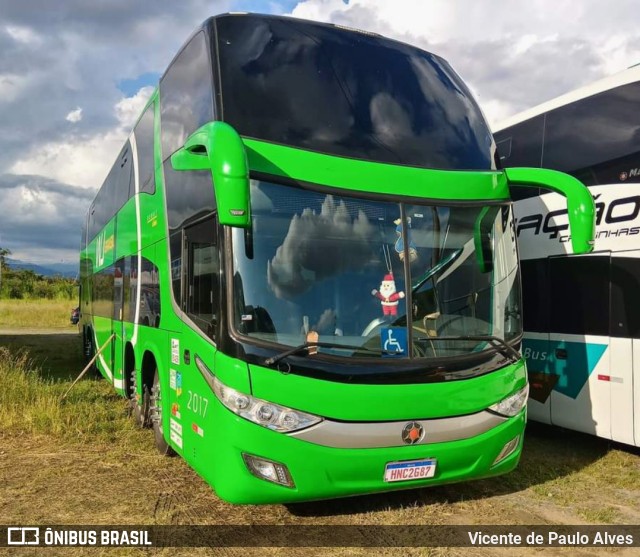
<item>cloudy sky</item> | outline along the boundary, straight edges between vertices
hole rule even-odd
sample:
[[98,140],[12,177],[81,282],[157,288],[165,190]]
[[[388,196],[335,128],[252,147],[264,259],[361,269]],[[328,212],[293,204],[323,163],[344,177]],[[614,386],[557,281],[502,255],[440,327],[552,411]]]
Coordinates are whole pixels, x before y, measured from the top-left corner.
[[514,0],[238,0],[102,0],[98,2],[83,0],[0,0],[0,247],[11,248],[14,258],[37,263],[76,262],[81,220],[145,102],[172,57],[193,29],[208,16],[229,11],[249,11],[284,14],[360,28],[412,43],[445,57],[473,90],[491,124],[565,92],[640,62],[640,14],[637,0],[529,0],[525,2]]

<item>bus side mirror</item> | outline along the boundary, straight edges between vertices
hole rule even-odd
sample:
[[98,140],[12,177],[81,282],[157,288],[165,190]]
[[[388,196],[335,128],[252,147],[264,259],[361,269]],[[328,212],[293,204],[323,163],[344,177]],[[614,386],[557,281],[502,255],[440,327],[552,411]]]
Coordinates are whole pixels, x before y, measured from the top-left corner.
[[553,170],[538,168],[509,168],[504,170],[510,186],[531,186],[538,187],[559,193],[565,196],[567,200],[567,209],[569,220],[572,247],[575,254],[583,254],[593,251],[595,239],[595,205],[591,193],[579,180],[567,174]]
[[248,163],[244,145],[241,138],[234,128],[223,122],[216,121],[207,123],[188,137],[183,147],[171,155],[171,163],[174,170],[180,171],[211,170],[219,222],[224,225],[243,228],[248,228],[251,224],[251,217]]

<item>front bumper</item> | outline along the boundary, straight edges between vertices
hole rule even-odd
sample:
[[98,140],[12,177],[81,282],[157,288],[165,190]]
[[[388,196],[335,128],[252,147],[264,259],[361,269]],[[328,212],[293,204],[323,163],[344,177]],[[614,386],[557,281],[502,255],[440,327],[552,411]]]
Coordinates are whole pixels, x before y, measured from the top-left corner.
[[[198,465],[198,470],[213,487],[221,498],[232,503],[249,504],[288,503],[405,489],[410,489],[482,478],[507,473],[516,467],[521,455],[526,414],[526,408],[514,417],[479,435],[455,441],[377,448],[337,448],[320,445],[269,430],[238,417],[219,404],[215,404],[215,423],[219,425],[210,439],[211,455],[206,466]],[[390,462],[434,458],[438,461],[434,478],[388,483],[383,481],[385,465]],[[257,478],[249,472],[242,457],[242,452],[286,465],[295,484],[293,488],[282,486]],[[494,466],[494,462],[504,445],[519,435],[520,440],[514,452]]]

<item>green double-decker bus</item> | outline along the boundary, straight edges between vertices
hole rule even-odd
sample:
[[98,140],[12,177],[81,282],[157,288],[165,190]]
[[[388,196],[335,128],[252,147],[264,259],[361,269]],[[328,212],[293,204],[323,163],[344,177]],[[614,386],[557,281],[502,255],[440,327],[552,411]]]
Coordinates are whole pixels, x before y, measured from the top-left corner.
[[520,280],[509,185],[515,183],[549,188],[567,195],[574,251],[589,252],[594,232],[592,199],[582,184],[564,174],[540,169],[500,169],[492,134],[471,94],[446,61],[431,53],[370,33],[291,18],[248,14],[227,14],[210,18],[192,35],[167,69],[87,214],[81,252],[81,330],[87,357],[97,353],[97,368],[130,403],[139,425],[152,427],[159,452],[180,454],[225,500],[237,503],[291,502],[426,486],[496,475],[513,470],[520,457],[526,418],[527,376],[519,351],[522,334]]

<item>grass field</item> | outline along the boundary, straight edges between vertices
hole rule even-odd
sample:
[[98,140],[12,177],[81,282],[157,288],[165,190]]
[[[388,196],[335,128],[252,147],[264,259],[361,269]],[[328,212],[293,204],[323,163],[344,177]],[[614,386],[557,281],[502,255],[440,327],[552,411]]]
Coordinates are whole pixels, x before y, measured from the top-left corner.
[[[105,380],[82,379],[63,402],[60,397],[82,366],[77,335],[54,332],[0,337],[0,524],[235,524],[326,525],[551,524],[640,524],[640,451],[585,435],[529,424],[520,468],[505,477],[440,487],[289,506],[233,506],[224,502],[179,458],[162,458],[156,454],[150,431],[137,429],[129,416],[126,401],[116,396]],[[637,555],[637,548],[605,550],[595,548],[555,549],[421,548],[320,548],[304,550],[300,548],[179,550],[168,548],[151,552],[160,555],[196,554],[255,555],[539,555]],[[50,549],[46,555],[141,555],[138,549]],[[21,346],[26,346],[38,356],[35,364]]]
[[67,329],[72,327],[69,321],[71,310],[78,305],[76,301],[66,300],[18,300],[0,299],[0,329],[49,329],[54,328]]

